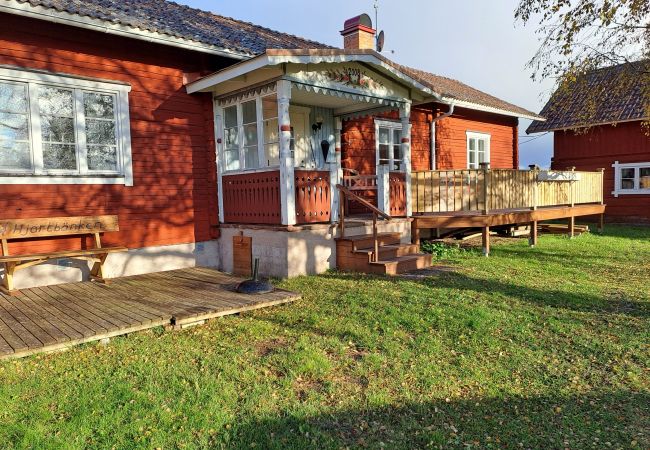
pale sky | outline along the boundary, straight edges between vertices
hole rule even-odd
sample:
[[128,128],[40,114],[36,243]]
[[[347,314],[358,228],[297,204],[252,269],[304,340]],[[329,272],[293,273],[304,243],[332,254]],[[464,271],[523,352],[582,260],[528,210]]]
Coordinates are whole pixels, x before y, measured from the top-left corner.
[[[531,70],[524,67],[539,46],[534,25],[525,26],[514,22],[514,13],[518,0],[379,0],[379,13],[378,28],[385,30],[386,40],[384,55],[400,63],[459,80],[473,87],[532,111],[539,112],[550,93],[553,84],[549,81],[540,84],[531,80]],[[177,2],[335,46],[342,47],[342,38],[339,33],[346,19],[365,12],[374,19],[374,0],[328,0],[322,1],[288,0],[176,0]],[[529,122],[520,119],[520,165],[535,164],[548,168],[552,154],[552,134],[525,136],[525,130]]]

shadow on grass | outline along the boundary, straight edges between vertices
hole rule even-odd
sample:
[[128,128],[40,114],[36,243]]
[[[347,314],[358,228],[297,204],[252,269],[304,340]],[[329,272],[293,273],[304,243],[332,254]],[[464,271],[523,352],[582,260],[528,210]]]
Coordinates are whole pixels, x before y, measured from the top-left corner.
[[240,423],[233,431],[231,444],[237,448],[382,448],[526,448],[647,448],[650,443],[650,394],[641,392],[617,392],[613,393],[593,393],[566,397],[558,396],[524,398],[520,397],[466,400],[443,400],[424,403],[415,402],[397,406],[385,406],[336,411],[330,414],[317,414],[309,416],[288,414],[281,417],[262,417]]
[[542,289],[505,282],[494,279],[475,278],[461,272],[444,272],[437,276],[419,279],[404,279],[400,276],[390,277],[341,273],[331,273],[320,276],[336,279],[357,280],[380,279],[396,283],[410,281],[422,284],[428,288],[456,289],[486,294],[499,294],[523,302],[546,307],[560,308],[574,311],[610,314],[619,314],[642,318],[650,317],[650,304],[619,296],[594,295],[575,291],[558,289]]

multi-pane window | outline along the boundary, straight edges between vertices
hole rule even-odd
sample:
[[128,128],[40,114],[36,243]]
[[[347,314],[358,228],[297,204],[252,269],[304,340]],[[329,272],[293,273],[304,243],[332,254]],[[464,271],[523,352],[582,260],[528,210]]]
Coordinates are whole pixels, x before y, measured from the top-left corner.
[[481,133],[467,132],[467,153],[468,169],[475,169],[479,168],[481,163],[490,162],[490,135]]
[[32,161],[30,148],[29,105],[27,99],[27,85],[5,82],[0,80],[0,171],[27,171],[31,169]]
[[256,100],[251,100],[241,104],[243,120],[242,124],[243,130],[243,141],[244,163],[244,168],[247,169],[257,168],[260,166],[258,145],[257,120],[257,115]]
[[226,170],[236,170],[240,168],[239,153],[239,131],[237,105],[225,108],[223,116],[224,126],[224,161]]
[[262,98],[263,121],[264,137],[264,165],[269,166],[274,166],[279,164],[279,132],[278,115],[277,96],[274,94]]
[[401,123],[375,120],[376,129],[377,165],[388,165],[389,169],[398,171],[402,169],[401,131]]
[[253,169],[263,167],[277,166],[279,162],[279,135],[277,98],[276,94],[271,94],[263,97],[245,101],[241,103],[223,108],[223,154],[225,170],[230,171],[242,169]]
[[614,194],[636,194],[634,193],[646,194],[650,194],[650,162],[645,162],[641,163],[636,163],[614,164],[615,176],[615,184],[616,186]]
[[[13,174],[20,174],[25,182],[29,182],[29,175],[37,177],[50,175],[54,182],[61,182],[59,177],[90,176],[131,176],[127,86],[117,85],[114,91],[109,90],[112,84],[75,79],[67,76],[37,74],[11,69],[1,69],[0,74],[0,182],[10,179]],[[121,181],[130,184],[132,179]]]

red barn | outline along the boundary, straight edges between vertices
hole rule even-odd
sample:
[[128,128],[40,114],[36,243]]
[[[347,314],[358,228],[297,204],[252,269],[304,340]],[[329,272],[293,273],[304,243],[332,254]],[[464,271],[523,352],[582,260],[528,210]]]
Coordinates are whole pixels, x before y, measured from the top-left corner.
[[568,89],[559,89],[539,113],[548,120],[532,122],[526,133],[554,132],[554,144],[552,168],[562,170],[574,166],[579,170],[590,170],[605,169],[604,192],[608,220],[631,223],[650,222],[650,128],[646,122],[650,117],[648,106],[650,95],[650,64],[647,60],[604,68],[590,72]]

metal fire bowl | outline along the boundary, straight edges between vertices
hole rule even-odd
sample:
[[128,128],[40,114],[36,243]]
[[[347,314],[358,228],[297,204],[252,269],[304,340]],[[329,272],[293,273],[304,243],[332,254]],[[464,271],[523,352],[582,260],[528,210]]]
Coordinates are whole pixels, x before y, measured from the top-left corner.
[[269,281],[265,280],[257,280],[251,279],[242,282],[237,286],[236,290],[238,293],[251,294],[263,294],[273,292],[275,288]]

